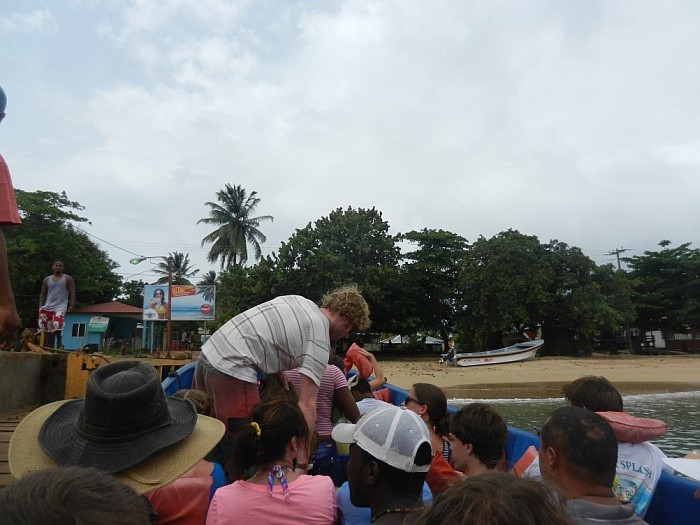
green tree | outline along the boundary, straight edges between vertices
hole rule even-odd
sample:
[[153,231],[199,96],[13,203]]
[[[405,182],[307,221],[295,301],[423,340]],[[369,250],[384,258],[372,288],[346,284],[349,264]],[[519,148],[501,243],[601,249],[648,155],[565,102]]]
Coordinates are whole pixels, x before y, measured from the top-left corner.
[[415,245],[416,249],[403,255],[404,263],[400,272],[402,287],[414,312],[407,317],[416,323],[412,330],[407,328],[406,333],[411,333],[417,330],[424,330],[439,333],[446,348],[449,337],[453,330],[456,318],[462,307],[464,301],[458,281],[460,268],[468,246],[467,240],[456,234],[442,230],[424,229],[420,231],[412,231],[400,236],[401,240]]
[[204,285],[200,284],[195,287],[197,294],[201,294],[205,300],[210,301],[215,298],[215,294],[216,286],[214,285]]
[[537,326],[541,327],[546,344],[543,350],[548,353],[570,354],[580,349],[590,347],[593,335],[600,329],[617,331],[632,318],[634,311],[631,301],[629,282],[609,265],[599,267],[579,249],[555,240],[543,245],[535,236],[526,236],[512,229],[488,239],[480,238],[468,249],[460,280],[464,290],[465,316],[461,328],[466,340],[473,336],[473,346],[477,348],[495,348],[503,345],[503,334]]
[[202,275],[199,283],[196,288],[197,288],[197,293],[202,293],[203,298],[209,301],[215,297],[216,286],[218,282],[216,272],[211,270]]
[[[181,252],[173,252],[169,254],[169,258],[172,258],[172,284],[177,285],[191,285],[190,277],[194,277],[200,271],[197,269],[193,269],[190,264],[189,258],[189,254],[184,254]],[[155,284],[164,284],[168,282],[169,270],[169,264],[167,260],[159,261],[153,271],[162,276],[157,280]]]
[[685,243],[675,247],[670,247],[670,241],[665,240],[659,243],[660,251],[645,251],[643,255],[624,259],[630,268],[630,275],[634,292],[634,302],[637,309],[637,323],[642,330],[663,329],[675,329],[700,326],[700,250],[690,248],[690,243]]
[[201,276],[200,283],[202,285],[216,285],[217,283],[217,275],[215,271],[211,270],[207,272],[206,272]]
[[137,307],[142,309],[144,302],[144,287],[146,283],[141,280],[130,280],[122,283],[118,299],[125,304]]
[[536,236],[525,235],[515,230],[508,230],[488,239],[481,237],[469,247],[464,258],[464,263],[459,279],[463,290],[465,311],[460,321],[460,329],[463,346],[478,349],[497,348],[503,345],[502,335],[518,327],[534,325],[543,319],[548,299],[548,289],[552,275],[550,266],[547,262],[547,252]]
[[84,209],[79,203],[69,200],[65,192],[59,193],[44,191],[28,192],[17,189],[15,193],[23,224],[18,227],[5,230],[8,251],[10,276],[19,313],[24,325],[35,327],[42,279],[51,273],[51,265],[55,259],[62,259],[65,264],[66,272],[75,279],[78,306],[112,301],[120,291],[121,277],[114,272],[118,265],[83,232],[78,229],[77,223],[88,222],[88,219],[77,214]]
[[268,215],[253,217],[252,215],[260,201],[255,190],[248,196],[245,189],[238,185],[234,187],[227,183],[224,188],[216,193],[219,203],[209,202],[204,203],[210,207],[209,217],[201,219],[197,223],[212,224],[217,225],[217,229],[205,236],[202,240],[202,247],[206,244],[212,244],[208,256],[208,261],[214,263],[220,259],[221,270],[231,265],[244,265],[248,260],[248,245],[250,244],[253,248],[256,261],[261,258],[261,250],[260,243],[266,242],[266,236],[258,229],[262,221],[272,221],[273,217]]
[[337,286],[353,283],[359,286],[370,307],[373,331],[382,330],[393,322],[395,314],[392,310],[393,300],[397,296],[399,250],[394,237],[388,233],[389,226],[378,210],[347,207],[346,211],[340,208],[301,229],[297,229],[288,242],[281,244],[275,265],[272,284],[277,295],[288,293],[300,294],[316,300]]
[[611,264],[599,267],[577,247],[570,247],[565,243],[554,240],[545,245],[548,265],[551,269],[551,279],[547,290],[549,299],[543,319],[543,335],[548,344],[547,352],[551,353],[553,348],[559,353],[573,353],[579,349],[590,348],[593,336],[599,330],[621,332],[622,326],[633,318],[633,309],[631,303],[628,283],[622,275],[616,275]]

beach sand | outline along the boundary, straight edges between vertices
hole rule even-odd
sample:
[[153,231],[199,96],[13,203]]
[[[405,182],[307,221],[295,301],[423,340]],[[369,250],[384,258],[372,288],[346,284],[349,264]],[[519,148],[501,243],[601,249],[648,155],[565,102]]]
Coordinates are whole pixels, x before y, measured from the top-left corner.
[[540,398],[561,396],[561,386],[585,375],[601,375],[609,379],[622,394],[631,394],[661,392],[700,391],[700,355],[676,356],[643,356],[595,354],[587,358],[544,357],[525,362],[471,367],[462,367],[439,364],[437,355],[428,357],[402,358],[379,357],[385,376],[390,383],[406,389],[419,382],[432,383],[444,389],[448,397],[495,398],[535,397]]

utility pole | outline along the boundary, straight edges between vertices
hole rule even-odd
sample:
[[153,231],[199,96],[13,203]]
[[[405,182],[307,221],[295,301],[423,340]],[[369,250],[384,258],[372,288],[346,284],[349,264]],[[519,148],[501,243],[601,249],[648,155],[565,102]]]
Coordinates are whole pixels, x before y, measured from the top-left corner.
[[609,256],[614,255],[616,256],[618,270],[621,270],[620,255],[620,254],[630,250],[631,249],[625,248],[617,248],[605,254]]
[[[634,345],[632,339],[630,327],[628,323],[625,323],[624,329],[626,342],[627,342],[628,350],[633,353],[635,352]],[[618,271],[621,271],[620,254],[630,250],[630,249],[621,247],[610,251],[605,255],[614,255],[616,256]]]

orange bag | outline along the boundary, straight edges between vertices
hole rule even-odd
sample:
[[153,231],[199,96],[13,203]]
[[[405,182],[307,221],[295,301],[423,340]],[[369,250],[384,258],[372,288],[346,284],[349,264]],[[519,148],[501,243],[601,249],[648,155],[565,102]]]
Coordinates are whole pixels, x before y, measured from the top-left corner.
[[346,375],[354,365],[357,369],[360,377],[366,379],[372,374],[373,368],[370,361],[359,352],[360,348],[356,343],[353,343],[347,351],[344,359],[345,371]]

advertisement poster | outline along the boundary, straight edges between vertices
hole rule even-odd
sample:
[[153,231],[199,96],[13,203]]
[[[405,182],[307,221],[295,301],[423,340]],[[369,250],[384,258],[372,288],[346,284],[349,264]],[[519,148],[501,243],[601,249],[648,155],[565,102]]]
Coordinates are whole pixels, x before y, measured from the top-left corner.
[[197,321],[213,320],[215,313],[215,285],[209,285],[196,286],[192,285],[172,285],[172,297],[168,297],[168,285],[145,285],[144,290],[143,321],[166,321],[168,317],[168,312],[171,308],[172,315],[171,320],[176,321],[192,320]]
[[92,316],[88,323],[87,330],[90,332],[97,332],[106,333],[109,323],[109,318],[102,316]]

